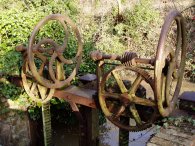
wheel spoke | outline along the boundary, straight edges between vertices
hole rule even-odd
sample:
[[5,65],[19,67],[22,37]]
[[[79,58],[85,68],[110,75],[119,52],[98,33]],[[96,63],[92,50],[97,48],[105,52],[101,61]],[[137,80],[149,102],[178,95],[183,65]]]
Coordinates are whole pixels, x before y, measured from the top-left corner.
[[177,41],[175,53],[176,61],[178,61],[178,58],[181,47],[182,42],[181,31],[181,25],[182,24],[178,23],[178,28],[177,26],[178,30],[177,37]]
[[140,84],[143,79],[141,75],[139,74],[133,83],[129,92],[129,94],[132,94],[136,92]]
[[49,74],[51,78],[55,83],[57,79],[56,78],[56,74],[55,74],[53,69],[53,65],[57,56],[58,55],[54,52],[51,57],[50,61],[49,62]]
[[58,55],[58,57],[62,63],[63,62],[65,64],[73,64],[73,61],[70,59],[66,59],[62,56],[64,55]]
[[101,95],[105,98],[118,99],[120,99],[120,94],[114,93],[110,93],[106,92],[102,94]]
[[139,97],[135,95],[134,94],[133,101],[132,102],[139,105],[148,106],[153,106],[151,107],[156,106],[156,103],[154,101],[144,98]]
[[120,96],[129,100],[129,104],[134,103],[140,105],[149,106],[153,106],[151,107],[156,106],[156,103],[152,100],[151,100],[144,98],[139,97],[134,94],[129,95],[131,94],[125,94],[127,93],[123,94]]
[[125,106],[123,104],[114,115],[114,118],[117,119],[118,119],[125,110]]
[[173,72],[173,78],[177,80],[179,76],[179,73],[177,69],[178,69],[177,64],[176,67]]
[[135,106],[135,104],[131,104],[130,106],[130,110],[135,120],[138,125],[142,125],[142,122],[138,112]]
[[36,58],[40,59],[42,62],[40,68],[38,70],[39,75],[42,75],[45,65],[47,61],[47,58],[40,53],[37,52],[36,54]]
[[45,63],[42,63],[38,71],[39,74],[42,75],[43,75],[43,71],[44,69]]
[[63,80],[65,80],[65,75],[63,67],[63,63],[62,63],[57,60],[56,63],[56,79],[60,81]]
[[153,101],[148,99],[135,96],[133,99],[133,102],[140,105],[149,106],[156,106],[156,103]]
[[164,103],[165,101],[165,86],[166,78],[163,74],[161,78],[163,79],[161,79],[162,83],[161,88],[162,89],[161,94],[162,95],[161,98],[161,102]]
[[167,106],[169,106],[171,99],[169,94],[170,92],[170,87],[172,80],[172,76],[175,64],[174,60],[173,62],[170,63],[172,64],[170,64],[166,78],[165,94],[165,98],[166,100]]
[[33,82],[31,87],[30,88],[30,94],[34,94],[33,93],[37,86],[37,83]]
[[44,100],[46,98],[46,94],[47,88],[44,87],[40,85],[38,85],[38,90],[40,94],[42,100]]
[[122,93],[124,93],[128,91],[125,86],[120,76],[114,71],[112,71],[112,74],[116,80],[119,87]]

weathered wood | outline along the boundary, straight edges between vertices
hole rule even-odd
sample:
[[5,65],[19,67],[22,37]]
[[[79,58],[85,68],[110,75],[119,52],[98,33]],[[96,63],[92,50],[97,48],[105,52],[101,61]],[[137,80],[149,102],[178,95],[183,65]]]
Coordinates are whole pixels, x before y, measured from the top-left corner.
[[189,127],[189,130],[185,131],[179,127],[171,126],[167,127],[169,128],[162,128],[148,141],[147,146],[195,146],[195,137],[194,133],[195,127]]
[[99,124],[98,113],[97,109],[94,109],[87,107],[82,106],[84,107],[80,108],[80,111],[82,115],[84,121],[82,122],[84,123],[80,123],[81,134],[80,138],[79,143],[80,146],[98,146],[99,142],[99,126],[98,126]]
[[157,145],[158,146],[177,146],[178,144],[171,141],[166,140],[158,137],[153,137],[155,138],[152,138],[150,142],[153,144]]
[[64,90],[56,90],[54,94],[54,97],[56,97],[64,99],[69,102],[70,101],[74,103],[84,105],[92,108],[96,108],[96,105],[94,100],[93,97],[96,93],[96,92],[97,91],[83,88],[80,88],[75,86],[71,86],[69,87]]

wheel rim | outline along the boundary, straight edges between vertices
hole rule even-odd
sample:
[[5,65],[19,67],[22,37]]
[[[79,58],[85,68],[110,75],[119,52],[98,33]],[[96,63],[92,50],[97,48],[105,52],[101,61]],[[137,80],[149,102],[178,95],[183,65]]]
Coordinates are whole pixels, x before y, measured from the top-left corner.
[[[82,52],[82,43],[81,39],[80,34],[75,24],[66,16],[65,16],[58,14],[53,14],[46,17],[37,24],[32,33],[29,42],[29,46],[27,51],[29,64],[31,71],[35,79],[42,85],[48,88],[61,88],[65,86],[70,84],[70,82],[75,76],[77,72],[81,62]],[[64,64],[72,64],[72,61],[70,60],[65,59],[63,56],[63,52],[67,46],[68,35],[67,28],[65,22],[69,25],[70,25],[75,35],[78,42],[77,52],[74,61],[75,59],[76,64],[74,69],[73,69],[71,74],[65,79],[64,80],[60,80],[55,77],[54,72],[52,67],[54,63],[59,62],[59,64],[63,65]],[[34,48],[35,38],[35,37],[41,27],[51,20],[55,20],[59,21],[62,25],[65,31],[66,35],[62,46],[58,46],[55,42],[49,39],[46,39],[42,40],[42,43],[38,43]],[[49,61],[49,72],[51,80],[42,76],[38,73],[37,68],[34,61],[35,57],[34,59],[33,49],[37,49],[36,48],[45,43],[46,43],[54,47],[52,49],[53,53],[51,56],[52,56],[52,60]]]
[[[131,101],[131,102],[125,99],[124,103],[122,97],[127,91],[130,95],[135,94],[132,92],[137,92],[138,88],[143,80],[147,82],[153,91],[153,87],[152,80],[146,72],[135,67],[131,67],[119,66],[111,70],[105,74],[100,82],[99,93],[99,102],[102,110],[105,115],[112,123],[121,128],[130,131],[138,131],[143,130],[151,126],[157,118],[158,116],[158,111],[156,108],[157,106],[155,102],[155,98],[151,103],[148,99],[144,99],[141,101],[146,101],[145,105],[140,105],[136,102],[138,101]],[[107,93],[104,88],[106,83],[110,77],[112,73],[116,71],[120,71],[121,70],[129,70],[138,73],[138,78],[137,76],[135,81],[134,81],[130,90],[126,91],[120,95],[119,94],[117,95],[123,103],[122,105],[116,106],[108,103],[107,99],[110,98],[116,98],[114,92],[113,94]],[[133,117],[134,118],[128,118],[131,120],[132,119],[137,123],[134,126],[130,125],[131,121],[128,125],[122,123],[122,121],[120,121],[120,117],[122,117],[126,110],[129,110]],[[123,91],[121,90],[126,90],[125,87],[119,87],[121,91],[122,93]],[[141,110],[142,112],[143,108],[148,109],[148,111],[143,111],[141,116]],[[147,116],[147,120],[143,121],[144,118],[143,115]],[[147,103],[148,101],[148,104],[153,104],[152,107],[148,106]],[[145,114],[149,111],[152,112],[149,114]],[[125,104],[129,104],[130,105],[125,105]],[[141,80],[140,78],[141,75]]]
[[[168,15],[165,20],[165,22],[162,28],[158,45],[157,50],[157,52],[155,64],[155,75],[154,79],[155,83],[155,95],[157,99],[158,103],[158,107],[160,114],[164,117],[169,115],[172,111],[174,107],[180,91],[184,70],[186,54],[186,40],[184,20],[180,13],[177,11],[171,11]],[[175,51],[169,48],[165,48],[165,44],[168,33],[170,28],[173,21],[176,21],[177,27],[177,40],[176,49]],[[178,75],[177,79],[176,80],[176,85],[174,93],[171,97],[169,94],[169,90],[171,85],[172,79],[173,74],[176,69],[176,63],[178,60],[178,56],[181,56],[181,60],[179,64]],[[181,55],[178,54],[181,49]],[[167,73],[164,73],[164,70],[167,70]],[[162,86],[165,86],[163,90],[162,91]],[[166,102],[166,106],[164,105]]]
[[[44,104],[49,102],[52,97],[53,97],[55,90],[56,89],[52,89],[44,87],[37,83],[33,81],[33,77],[31,75],[28,79],[27,74],[30,73],[29,66],[27,60],[25,59],[22,69],[22,72],[21,73],[23,86],[26,92],[32,100],[38,103]],[[39,73],[42,74],[43,69],[41,69],[40,68]]]

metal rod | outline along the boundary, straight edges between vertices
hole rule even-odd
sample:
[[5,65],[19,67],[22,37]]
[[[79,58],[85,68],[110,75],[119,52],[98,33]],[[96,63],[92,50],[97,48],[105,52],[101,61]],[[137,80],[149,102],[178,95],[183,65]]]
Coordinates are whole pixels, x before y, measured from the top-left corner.
[[153,66],[154,66],[155,59],[154,58],[150,59],[142,58],[134,58],[136,63],[145,64],[149,64]]

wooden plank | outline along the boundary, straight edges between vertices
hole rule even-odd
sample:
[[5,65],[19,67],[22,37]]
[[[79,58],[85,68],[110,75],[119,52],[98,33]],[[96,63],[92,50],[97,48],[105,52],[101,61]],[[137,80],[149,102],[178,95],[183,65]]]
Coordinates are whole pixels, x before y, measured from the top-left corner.
[[88,89],[75,86],[71,85],[73,86],[70,86],[64,90],[62,91],[73,94],[78,96],[87,98],[92,99],[92,96],[96,94],[97,91],[95,90]]
[[181,128],[181,127],[170,126],[167,128],[163,128],[163,127],[148,141],[147,146],[154,146],[152,145],[161,146],[195,146],[195,137],[192,135],[195,134],[191,131],[193,131],[193,127],[191,127],[186,131],[182,129]]
[[[191,139],[191,135],[190,135],[186,133],[180,132],[177,130],[179,129],[172,126],[171,128],[167,130],[163,129],[165,131],[163,132],[169,135],[172,135],[181,137],[187,139]],[[175,129],[174,130],[174,128],[175,128]]]
[[184,145],[188,146],[189,145],[191,140],[187,139],[184,138],[179,136],[175,136],[171,134],[171,135],[165,133],[159,132],[161,133],[157,133],[156,136],[157,137],[161,139],[169,141],[178,145]]
[[93,98],[95,98],[96,92],[95,90],[86,89],[84,88],[80,88],[75,86],[71,86],[69,87],[64,90],[56,90],[54,94],[54,97],[60,98],[64,99],[69,102],[70,101],[74,103],[79,104],[93,108],[97,108],[95,101]]
[[148,143],[147,146],[159,146],[153,143]]
[[[154,137],[149,141],[152,143],[157,145],[158,146],[178,146],[178,144],[171,141],[166,140],[158,137]],[[148,146],[148,144],[146,145]]]

